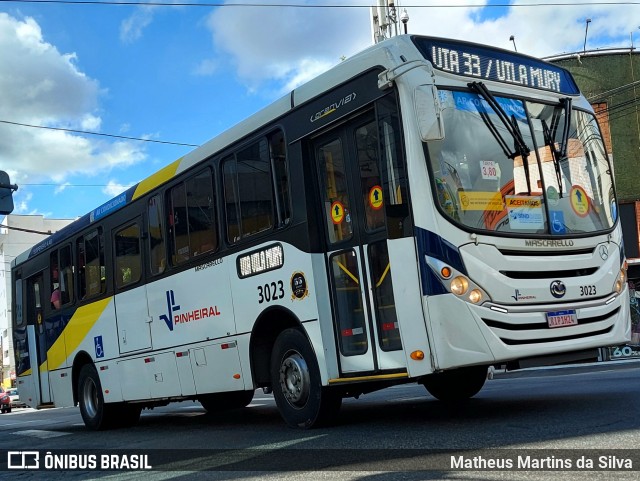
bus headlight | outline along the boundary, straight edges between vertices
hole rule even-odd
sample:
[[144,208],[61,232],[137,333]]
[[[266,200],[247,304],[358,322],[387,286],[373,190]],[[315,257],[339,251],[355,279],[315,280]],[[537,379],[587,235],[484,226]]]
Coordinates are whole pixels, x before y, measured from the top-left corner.
[[627,279],[626,271],[627,273],[627,265],[626,258],[615,281],[614,288],[614,292],[618,293],[622,292],[623,288]]
[[466,278],[462,276],[457,276],[451,281],[450,288],[451,292],[459,296],[463,295],[468,291],[469,284]]
[[482,299],[482,292],[478,289],[477,288],[472,290],[469,294],[468,298],[471,303],[475,304],[479,303]]
[[491,300],[490,296],[486,293],[484,289],[463,273],[440,260],[429,256],[425,256],[427,263],[447,291],[457,296],[463,301],[479,305]]

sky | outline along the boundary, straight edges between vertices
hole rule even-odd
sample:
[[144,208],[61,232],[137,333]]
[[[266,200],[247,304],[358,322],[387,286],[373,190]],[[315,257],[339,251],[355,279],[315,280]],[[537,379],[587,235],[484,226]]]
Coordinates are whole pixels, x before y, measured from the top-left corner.
[[[86,4],[0,0],[0,170],[7,171],[19,190],[14,194],[15,214],[72,219],[81,216],[289,92],[293,88],[372,44],[370,6],[376,0],[261,0],[243,1],[191,0],[192,6],[178,0],[153,0],[164,5],[106,3]],[[398,0],[395,5],[409,13],[408,32],[473,41],[512,50],[515,42],[518,52],[538,57],[580,51],[584,48],[586,19],[590,19],[586,48],[629,48],[633,42],[640,44],[640,2],[457,0]],[[71,131],[95,132],[103,135],[91,135]]]

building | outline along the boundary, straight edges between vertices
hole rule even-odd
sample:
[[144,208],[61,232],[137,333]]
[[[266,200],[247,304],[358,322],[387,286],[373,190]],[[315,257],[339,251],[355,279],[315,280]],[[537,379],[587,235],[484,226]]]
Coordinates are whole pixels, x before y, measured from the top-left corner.
[[594,108],[605,139],[605,144],[614,161],[614,173],[626,254],[629,264],[628,276],[631,289],[631,309],[633,330],[632,345],[640,345],[640,185],[637,175],[640,159],[640,53],[633,46],[625,49],[611,49],[581,52],[546,59],[563,67],[571,72],[580,88]]
[[12,260],[18,255],[42,240],[49,233],[57,232],[75,219],[46,219],[40,215],[6,215],[0,224],[0,275],[0,345],[2,356],[2,363],[0,375],[0,381],[4,387],[12,386],[15,382],[15,364],[12,345],[11,318],[11,296],[12,290],[10,269]]

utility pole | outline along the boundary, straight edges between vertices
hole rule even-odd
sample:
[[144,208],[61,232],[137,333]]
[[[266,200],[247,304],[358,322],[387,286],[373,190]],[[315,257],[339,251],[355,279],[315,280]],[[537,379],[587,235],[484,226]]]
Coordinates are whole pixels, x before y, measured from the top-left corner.
[[[398,18],[395,2],[394,0],[377,0],[377,6],[371,6],[372,32],[372,39],[374,44],[397,35],[400,33]],[[402,15],[406,34],[406,23],[409,19],[405,9]]]

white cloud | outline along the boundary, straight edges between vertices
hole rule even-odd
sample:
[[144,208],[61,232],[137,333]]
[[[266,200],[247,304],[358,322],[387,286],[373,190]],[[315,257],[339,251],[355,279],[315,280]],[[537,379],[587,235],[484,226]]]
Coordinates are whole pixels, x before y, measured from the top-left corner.
[[126,43],[132,43],[142,37],[143,32],[151,23],[155,14],[156,8],[147,6],[143,6],[136,9],[133,14],[123,21],[120,28],[120,40]]
[[[490,7],[483,10],[483,17],[478,9],[457,8],[439,9],[421,8],[406,6],[410,16],[408,27],[410,33],[453,38],[483,43],[507,49],[513,50],[513,44],[509,39],[513,34],[519,52],[535,56],[546,56],[583,50],[586,17],[593,19],[589,26],[587,49],[607,47],[629,47],[629,33],[637,29],[637,18],[640,13],[640,6],[618,5],[596,5],[596,1],[583,1],[580,6],[514,6],[512,5],[532,3],[522,0],[513,1],[511,8],[496,10]],[[457,0],[448,3],[468,4],[467,0]],[[403,1],[403,6],[412,3]]]
[[[56,47],[44,41],[40,27],[33,18],[20,20],[0,12],[0,50],[2,57],[0,64],[0,120],[44,126],[98,131],[103,120],[95,113],[101,91],[97,81],[86,76],[75,64],[75,53],[60,53]],[[89,136],[82,136],[68,132],[3,124],[0,128],[0,169],[9,170],[17,183],[37,182],[47,180],[62,182],[72,174],[99,175],[117,166],[130,165],[145,158],[144,146],[133,142],[109,142]]]
[[128,184],[124,185],[114,180],[109,180],[108,184],[102,189],[102,192],[112,197],[115,197],[129,188],[135,184],[133,183]]
[[216,72],[218,68],[218,62],[214,59],[204,59],[195,68],[193,73],[198,76],[209,76]]
[[[355,0],[347,3],[364,8],[296,8],[226,7],[215,9],[208,18],[207,25],[212,34],[214,45],[221,57],[229,58],[238,77],[249,89],[254,90],[270,81],[276,81],[284,90],[293,88],[339,62],[341,56],[350,56],[371,44],[371,27],[369,5],[376,2]],[[585,18],[593,19],[589,27],[587,48],[610,47],[629,47],[629,32],[637,31],[637,19],[640,15],[640,6],[618,5],[597,5],[595,0],[581,2],[580,6],[539,5],[515,7],[519,3],[530,3],[523,0],[512,1],[509,8],[486,7],[488,0],[453,0],[446,2],[449,8],[425,8],[425,2],[406,0],[399,3],[398,13],[406,8],[409,15],[408,33],[459,39],[482,43],[512,50],[514,44],[508,39],[514,34],[519,52],[537,56],[545,56],[581,50],[584,42]],[[288,0],[291,4],[336,4],[327,0],[316,1]],[[241,0],[233,0],[225,3],[237,3]]]
[[[230,56],[241,81],[251,88],[259,87],[264,81],[273,80],[291,86],[310,78],[340,62],[341,56],[349,56],[370,44],[370,27],[368,10],[363,8],[304,8],[226,7],[215,9],[206,23],[212,34],[215,47],[223,56]],[[307,2],[316,5],[329,2],[323,1]],[[292,3],[302,3],[298,0]]]
[[54,189],[54,194],[58,194],[63,192],[67,187],[71,186],[71,183],[67,182],[60,184]]

